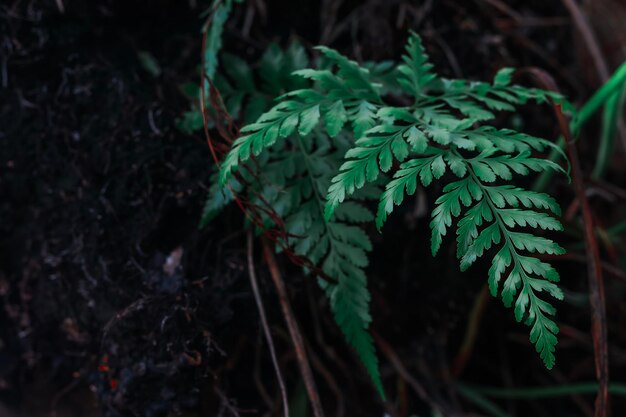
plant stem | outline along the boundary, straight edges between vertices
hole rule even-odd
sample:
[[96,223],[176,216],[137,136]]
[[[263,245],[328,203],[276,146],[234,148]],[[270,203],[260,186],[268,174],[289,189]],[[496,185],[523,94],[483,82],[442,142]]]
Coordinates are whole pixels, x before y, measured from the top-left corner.
[[263,303],[260,293],[257,280],[254,266],[253,251],[253,234],[252,230],[248,230],[247,235],[247,253],[248,269],[251,285],[257,306],[264,334],[268,347],[278,382],[282,400],[284,416],[289,417],[289,407],[286,387],[279,367],[274,345],[267,320]]
[[272,248],[267,239],[263,238],[262,242],[264,255],[271,276],[277,291],[278,296],[281,307],[294,347],[298,364],[309,398],[313,412],[314,417],[324,417],[324,413],[316,386],[311,368],[307,357],[303,338],[291,307],[286,288],[274,256]]
[[[616,91],[620,91],[626,83],[626,62],[624,62],[615,72],[607,82],[601,87],[595,93],[576,114],[576,118],[570,123],[570,130],[577,133],[582,127],[606,102]],[[553,175],[553,171],[545,171],[537,180],[532,188],[538,191],[543,191],[549,183]],[[548,159],[555,161],[559,154],[556,149],[551,151]],[[558,140],[557,144],[561,149],[565,149],[565,142],[562,136]],[[610,153],[613,148],[601,143],[600,148],[610,149]]]
[[556,107],[556,115],[564,137],[571,165],[574,189],[582,211],[584,227],[585,246],[588,263],[589,294],[591,306],[592,330],[595,357],[596,377],[599,382],[595,413],[595,417],[604,417],[608,415],[609,403],[609,392],[608,388],[609,378],[608,337],[605,300],[604,282],[599,250],[594,229],[594,224],[590,206],[585,191],[577,150],[570,136],[568,125],[560,108]]
[[591,176],[595,181],[602,178],[613,156],[613,151],[615,138],[618,133],[618,124],[623,111],[624,99],[626,96],[626,82],[622,92],[618,91],[608,98],[604,107],[602,126],[602,134],[595,165]]

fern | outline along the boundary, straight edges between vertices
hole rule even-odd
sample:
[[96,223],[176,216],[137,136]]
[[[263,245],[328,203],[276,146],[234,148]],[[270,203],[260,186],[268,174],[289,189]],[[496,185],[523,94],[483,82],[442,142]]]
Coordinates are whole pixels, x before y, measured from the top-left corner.
[[278,140],[288,137],[297,131],[300,136],[306,136],[322,119],[329,135],[334,137],[345,123],[341,120],[350,121],[354,133],[358,136],[375,124],[377,107],[382,103],[379,95],[380,85],[374,84],[369,79],[369,71],[329,48],[319,47],[319,49],[331,65],[331,69],[307,69],[295,71],[294,75],[317,82],[317,88],[310,88],[294,90],[282,96],[282,100],[259,118],[255,123],[249,124],[241,130],[244,135],[237,139],[225,160],[220,171],[220,180],[223,185],[242,162],[246,162],[251,156],[259,154]]
[[211,185],[208,194],[208,198],[206,199],[202,214],[199,227],[204,228],[221,213],[223,209],[231,203],[234,199],[233,193],[241,192],[241,184],[237,181],[235,179],[231,180],[227,187],[221,187],[218,180],[217,172],[211,176]]
[[[289,242],[297,254],[304,256],[320,266],[326,274],[336,279],[336,283],[322,282],[322,286],[328,296],[336,321],[344,333],[348,341],[358,353],[381,395],[383,390],[378,368],[378,364],[372,340],[366,330],[370,324],[369,305],[370,296],[366,283],[367,279],[364,269],[368,264],[368,253],[373,249],[369,239],[359,224],[373,220],[374,216],[366,207],[358,202],[350,202],[337,211],[336,216],[328,222],[323,221],[324,192],[328,187],[342,154],[331,147],[327,137],[319,128],[311,136],[294,139],[300,155],[291,155],[296,161],[297,171],[286,187],[287,194],[301,196],[300,200],[296,201],[287,217],[287,231],[296,236]],[[337,138],[336,145],[339,149],[347,147],[348,143],[342,138]],[[297,188],[298,192],[293,192],[290,188]]]
[[[214,75],[214,81],[219,90],[227,111],[234,117],[248,123],[257,119],[270,104],[273,97],[281,94],[290,89],[297,89],[303,85],[302,79],[291,74],[295,70],[301,69],[308,65],[308,59],[302,45],[294,41],[284,52],[277,44],[270,44],[261,58],[257,73],[244,61],[240,58],[230,54],[223,54],[222,58],[225,70]],[[233,200],[232,191],[241,192],[241,186],[234,178],[226,185],[221,185],[216,171],[211,177],[211,185],[200,222],[200,228],[204,227],[211,221]],[[183,116],[192,120],[198,120],[192,127],[188,133],[201,129],[203,125],[201,112],[200,108],[195,107]],[[192,85],[187,87],[188,95],[198,94],[199,89]]]
[[[365,269],[372,246],[361,225],[373,221],[380,230],[391,213],[408,196],[436,181],[446,181],[442,194],[436,201],[430,225],[432,254],[437,254],[449,229],[456,227],[457,255],[462,271],[481,258],[490,254],[489,286],[494,296],[500,295],[506,307],[513,307],[516,319],[530,325],[530,338],[548,369],[554,365],[558,328],[553,319],[556,309],[542,298],[544,294],[562,300],[557,271],[533,255],[563,253],[561,246],[539,234],[536,230],[561,231],[558,204],[548,195],[525,190],[513,184],[514,178],[548,170],[567,173],[561,166],[541,156],[545,151],[559,149],[551,141],[484,123],[495,119],[498,112],[510,112],[530,101],[538,103],[556,102],[571,110],[571,105],[557,93],[512,84],[513,69],[500,69],[491,83],[444,79],[437,75],[418,36],[412,33],[400,65],[394,67],[388,63],[360,65],[329,48],[318,47],[321,57],[317,68],[297,69],[291,74],[301,85],[281,94],[274,106],[244,127],[220,168],[218,189],[235,180],[235,173],[246,178],[247,170],[240,168],[254,157],[263,181],[252,179],[243,193],[260,193],[285,220],[290,248],[319,266],[333,281],[321,281],[338,325],[360,357],[381,394],[382,388],[373,342],[367,330],[371,321]],[[412,104],[398,107],[389,104],[390,96],[410,96]],[[366,203],[378,199],[378,211],[374,218]],[[262,71],[280,67],[274,59],[261,66]],[[284,86],[282,82],[270,80],[263,85]]]
[[222,45],[222,34],[226,22],[232,10],[233,3],[241,2],[241,0],[215,0],[206,12],[207,15],[211,15],[208,25],[203,28],[206,38],[204,52],[204,70],[206,75],[209,79],[213,79],[218,65],[218,55]]
[[[364,269],[367,265],[371,244],[361,224],[374,220],[373,213],[360,202],[352,201],[339,208],[331,221],[325,223],[323,216],[326,193],[332,177],[337,171],[344,154],[351,145],[351,136],[345,127],[359,134],[374,125],[378,106],[382,103],[378,91],[380,87],[369,79],[369,71],[328,48],[320,48],[325,61],[318,70],[297,70],[292,66],[302,66],[305,57],[299,44],[292,44],[285,54],[276,47],[270,47],[263,56],[259,69],[261,85],[253,90],[248,82],[233,87],[217,74],[215,83],[222,82],[221,90],[228,108],[230,95],[245,92],[250,97],[260,96],[266,90],[295,86],[278,104],[242,129],[243,136],[238,139],[222,164],[219,182],[212,182],[201,225],[208,223],[229,200],[234,179],[231,174],[236,171],[249,182],[248,196],[252,202],[260,204],[259,193],[285,221],[286,230],[290,236],[288,244],[296,254],[307,257],[337,281],[320,283],[328,297],[335,318],[347,339],[357,352],[381,395],[383,391],[373,342],[367,330],[371,320],[369,313],[369,296]],[[257,181],[245,170],[239,170],[240,165],[249,159],[254,154],[264,181]],[[358,197],[362,200],[375,199],[380,191],[373,186],[363,190]],[[323,87],[323,91],[297,87],[314,79]],[[240,106],[231,106],[237,113],[241,117]],[[237,79],[231,68],[229,79]],[[268,216],[265,220],[268,227],[273,223]],[[224,63],[231,58],[226,55]],[[242,98],[249,103],[254,100]]]
[[454,217],[459,217],[465,210],[465,214],[457,224],[457,256],[460,261],[461,270],[465,270],[494,245],[499,247],[489,271],[489,288],[494,296],[498,295],[499,285],[502,280],[502,299],[508,308],[515,302],[515,316],[518,321],[525,319],[525,323],[531,327],[531,338],[546,366],[551,369],[555,361],[554,352],[558,327],[550,317],[556,310],[538,295],[544,291],[561,301],[563,293],[555,284],[558,280],[558,274],[551,266],[523,253],[561,254],[565,251],[551,240],[531,234],[515,231],[516,227],[528,227],[550,230],[562,230],[561,224],[547,213],[532,210],[550,208],[554,214],[559,214],[558,205],[547,195],[505,185],[487,185],[468,162],[467,176],[446,186],[443,195],[437,200],[431,223],[433,255],[437,253]]

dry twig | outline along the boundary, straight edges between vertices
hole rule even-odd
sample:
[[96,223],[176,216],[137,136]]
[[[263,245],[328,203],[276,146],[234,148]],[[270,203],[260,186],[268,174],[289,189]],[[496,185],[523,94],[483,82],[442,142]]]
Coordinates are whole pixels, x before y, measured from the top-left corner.
[[253,235],[250,229],[247,234],[247,257],[249,276],[255,299],[259,313],[263,330],[268,346],[278,382],[280,390],[283,406],[284,416],[289,417],[289,408],[286,387],[280,371],[273,341],[269,328],[262,299],[260,293],[254,267],[253,254]]
[[308,359],[306,354],[304,341],[290,304],[286,288],[274,256],[272,249],[268,240],[262,239],[264,256],[278,295],[281,307],[295,350],[296,356],[300,370],[309,398],[313,412],[314,417],[323,417],[324,413]]
[[562,112],[558,108],[557,115],[560,127],[563,132],[572,168],[572,179],[577,197],[580,201],[583,217],[586,254],[588,259],[588,269],[592,318],[592,332],[594,343],[594,350],[596,366],[596,376],[599,382],[599,390],[596,399],[595,417],[607,417],[609,408],[609,394],[608,387],[609,377],[608,338],[603,273],[598,246],[594,229],[593,219],[589,203],[586,197],[577,150],[570,137],[568,124]]
[[[594,348],[596,374],[599,384],[595,407],[595,417],[606,417],[609,413],[609,392],[608,388],[609,380],[608,337],[603,271],[601,260],[595,232],[593,215],[587,197],[577,150],[572,138],[568,123],[559,105],[553,105],[559,126],[565,141],[566,148],[571,164],[571,175],[575,193],[580,205],[583,217],[585,246],[588,269],[589,293],[591,307],[592,333]],[[548,74],[541,70],[532,68],[526,71],[531,75],[546,89],[557,91],[556,83]]]

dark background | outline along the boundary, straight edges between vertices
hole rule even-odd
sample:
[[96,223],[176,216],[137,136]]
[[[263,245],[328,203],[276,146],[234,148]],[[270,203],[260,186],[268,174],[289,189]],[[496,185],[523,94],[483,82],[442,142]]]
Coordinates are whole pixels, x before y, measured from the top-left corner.
[[[197,1],[4,0],[0,6],[0,416],[134,416],[277,415],[278,392],[247,277],[242,215],[233,206],[202,232],[197,229],[213,163],[202,134],[186,135],[175,128],[175,121],[190,106],[178,85],[198,80],[204,5]],[[225,49],[254,63],[269,42],[298,39],[309,47],[323,42],[358,60],[398,59],[410,28],[420,33],[438,70],[446,76],[487,80],[502,66],[537,66],[548,71],[572,100],[581,104],[602,82],[562,1],[343,1],[334,18],[325,13],[333,2],[255,0],[236,7],[224,33]],[[430,257],[428,219],[408,201],[386,228],[384,236],[373,233],[375,248],[371,274],[373,329],[391,345],[400,360],[437,402],[450,404],[465,416],[481,410],[458,394],[449,372],[463,338],[470,312],[487,278],[485,262],[462,274],[457,269],[451,244],[436,258]],[[562,276],[567,299],[558,305],[561,332],[555,370],[546,372],[528,340],[527,332],[497,300],[487,302],[472,356],[459,379],[464,382],[504,386],[549,386],[595,379],[584,257],[554,261]],[[381,367],[390,402],[387,410],[378,400],[364,372],[336,328],[319,289],[298,269],[279,257],[314,363],[314,372],[328,416],[429,415],[429,408],[409,387],[381,353]],[[617,240],[602,254],[614,272],[606,277],[612,376],[617,382],[626,380],[626,309],[623,241]],[[610,70],[626,58],[626,4],[616,0],[597,0],[579,6],[595,32]],[[279,306],[259,256],[257,267],[295,417],[307,415],[303,388]],[[626,186],[623,149],[618,141],[605,186],[592,187],[591,201],[600,225],[607,227],[623,221]],[[498,401],[513,416],[586,416],[593,405],[593,394],[544,400]],[[521,111],[525,131],[554,139],[558,128],[547,108]],[[592,167],[599,136],[599,120],[593,121],[578,143],[585,173]],[[563,242],[571,253],[582,255],[580,226],[572,215]],[[564,179],[555,179],[550,188],[566,211],[575,194]],[[139,53],[146,51],[156,59],[162,71],[155,77],[142,66]],[[614,416],[626,411],[625,401],[614,398]],[[430,207],[438,189],[423,196]]]

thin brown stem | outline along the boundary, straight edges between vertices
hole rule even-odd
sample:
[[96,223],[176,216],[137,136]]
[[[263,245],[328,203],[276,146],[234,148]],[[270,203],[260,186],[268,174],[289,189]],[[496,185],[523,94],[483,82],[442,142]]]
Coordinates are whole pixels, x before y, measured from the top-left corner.
[[[592,333],[594,349],[596,376],[599,386],[595,404],[595,417],[607,417],[609,413],[609,374],[608,335],[603,271],[599,248],[596,238],[593,215],[587,198],[583,176],[577,149],[572,138],[568,123],[560,105],[555,104],[553,108],[562,134],[564,139],[571,166],[571,176],[575,193],[583,215],[585,249],[587,261],[590,303],[591,307]],[[544,88],[558,92],[555,80],[545,72],[536,68],[531,68],[524,71],[529,74]]]
[[254,266],[253,251],[253,234],[250,229],[247,234],[247,257],[249,277],[254,296],[257,306],[263,330],[268,347],[279,386],[280,391],[283,404],[284,417],[289,417],[289,407],[286,387],[279,367],[274,345],[268,324],[262,299],[260,294]]
[[594,229],[594,222],[589,202],[586,196],[577,150],[570,135],[568,124],[562,112],[558,109],[557,116],[562,132],[563,130],[567,151],[570,159],[572,172],[572,179],[576,195],[580,202],[583,216],[584,227],[585,247],[588,263],[589,290],[592,318],[592,334],[593,338],[596,370],[596,377],[599,382],[599,390],[596,398],[595,417],[605,417],[609,415],[609,392],[608,388],[609,378],[608,336],[603,273],[599,250]]
[[281,307],[294,347],[299,367],[312,408],[314,417],[325,417],[309,361],[306,354],[305,345],[299,327],[292,310],[285,285],[279,269],[271,246],[268,240],[264,239],[262,241],[264,255],[268,268],[276,289]]

